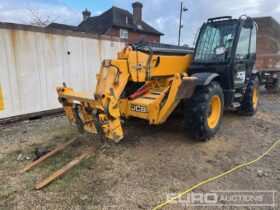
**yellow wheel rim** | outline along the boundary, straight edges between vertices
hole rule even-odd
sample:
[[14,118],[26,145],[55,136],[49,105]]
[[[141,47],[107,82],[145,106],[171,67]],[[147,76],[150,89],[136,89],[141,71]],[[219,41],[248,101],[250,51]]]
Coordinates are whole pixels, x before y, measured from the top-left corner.
[[258,92],[258,88],[256,85],[253,90],[253,100],[252,98],[253,102],[253,106],[255,110],[256,109],[258,104],[258,97],[259,99]]
[[207,120],[208,126],[211,130],[212,129],[216,127],[219,121],[221,113],[221,100],[219,96],[218,95],[214,95],[216,96],[213,96],[210,102],[209,107],[208,116]]

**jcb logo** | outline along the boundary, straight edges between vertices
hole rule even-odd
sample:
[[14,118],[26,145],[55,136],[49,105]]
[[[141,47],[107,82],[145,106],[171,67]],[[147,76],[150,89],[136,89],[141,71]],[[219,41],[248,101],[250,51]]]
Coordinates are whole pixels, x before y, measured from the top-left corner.
[[131,110],[136,112],[147,113],[147,108],[143,106],[136,105],[132,104],[131,106]]

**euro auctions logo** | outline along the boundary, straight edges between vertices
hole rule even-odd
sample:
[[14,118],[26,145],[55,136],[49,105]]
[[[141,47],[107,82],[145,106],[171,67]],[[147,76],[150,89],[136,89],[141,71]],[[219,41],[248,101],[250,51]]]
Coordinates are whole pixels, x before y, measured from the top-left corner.
[[[261,191],[257,190],[249,191],[232,191],[226,190],[228,191],[212,191],[208,193],[190,193],[171,202],[171,205],[180,205],[186,207],[196,207],[194,206],[201,207],[205,206],[220,207],[276,207],[275,200],[275,196],[277,192],[273,190],[269,191]],[[167,195],[166,200],[169,200],[178,195],[176,193],[172,193]]]

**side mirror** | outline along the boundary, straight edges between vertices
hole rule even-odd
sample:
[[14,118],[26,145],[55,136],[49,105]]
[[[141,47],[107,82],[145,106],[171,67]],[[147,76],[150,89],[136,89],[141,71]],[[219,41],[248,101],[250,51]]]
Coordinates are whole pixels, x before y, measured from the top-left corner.
[[217,47],[215,51],[216,55],[221,55],[227,52],[227,48],[223,47],[218,47],[218,49]]

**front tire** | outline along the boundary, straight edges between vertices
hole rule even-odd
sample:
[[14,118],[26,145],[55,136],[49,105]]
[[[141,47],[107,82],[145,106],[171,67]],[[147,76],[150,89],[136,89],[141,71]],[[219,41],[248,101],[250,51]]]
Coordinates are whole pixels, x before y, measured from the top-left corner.
[[218,130],[220,126],[224,108],[224,97],[222,89],[219,83],[213,80],[208,86],[197,87],[193,95],[190,99],[184,100],[185,126],[187,133],[192,139],[200,141],[204,141],[208,140],[214,136]]
[[247,87],[244,97],[241,103],[241,106],[237,108],[237,112],[242,115],[248,116],[252,116],[257,112],[259,104],[259,94],[260,84],[259,79],[256,75],[252,75],[252,76]]

